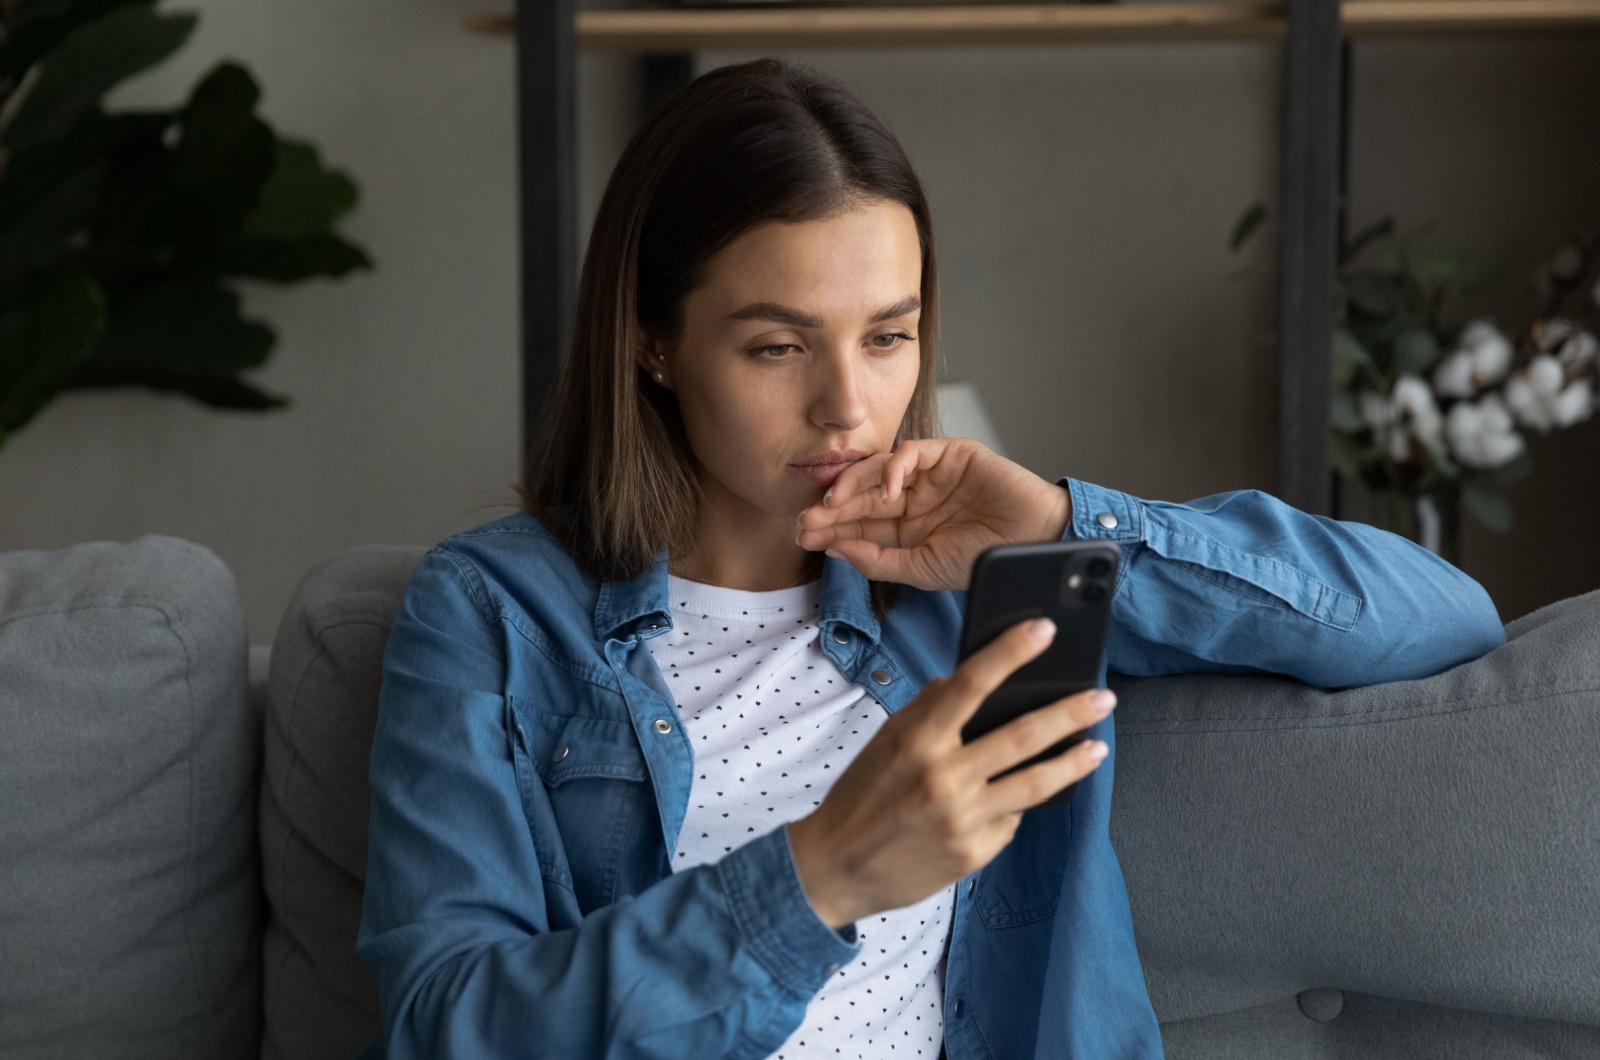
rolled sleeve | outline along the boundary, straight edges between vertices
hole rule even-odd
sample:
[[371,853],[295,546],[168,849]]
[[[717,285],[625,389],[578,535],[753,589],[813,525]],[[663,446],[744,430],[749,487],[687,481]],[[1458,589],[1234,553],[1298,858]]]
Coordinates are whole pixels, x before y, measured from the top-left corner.
[[750,952],[781,985],[808,998],[816,992],[831,974],[857,955],[861,948],[853,923],[836,931],[823,922],[808,900],[794,863],[786,824],[749,843],[721,859],[717,866],[733,918]]

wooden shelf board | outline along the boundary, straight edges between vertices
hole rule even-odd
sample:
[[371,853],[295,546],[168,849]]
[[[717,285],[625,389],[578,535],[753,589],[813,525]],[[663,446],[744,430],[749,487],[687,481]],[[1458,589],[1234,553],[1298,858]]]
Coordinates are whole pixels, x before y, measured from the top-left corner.
[[[1250,40],[1281,38],[1285,28],[1283,3],[1167,2],[1107,4],[989,4],[965,6],[797,7],[754,9],[619,9],[577,12],[575,23],[577,44],[583,50],[660,52],[771,47],[921,46],[1118,41]],[[1550,32],[1600,29],[1600,0],[1345,0],[1342,10],[1345,33],[1351,38],[1460,33]],[[463,20],[469,30],[502,34],[515,32],[511,15],[476,15]]]

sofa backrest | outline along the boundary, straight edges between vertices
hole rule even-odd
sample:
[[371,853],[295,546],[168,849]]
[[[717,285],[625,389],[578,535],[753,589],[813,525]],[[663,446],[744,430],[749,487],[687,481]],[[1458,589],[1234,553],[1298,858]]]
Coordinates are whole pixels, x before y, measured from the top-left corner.
[[427,549],[421,546],[371,545],[345,549],[306,573],[290,600],[272,647],[268,680],[260,811],[264,885],[271,912],[264,943],[264,1060],[346,1060],[381,1031],[375,984],[354,951],[365,869],[368,808],[367,766],[376,718],[383,650],[410,575]]
[[1118,679],[1117,756],[1110,834],[1126,879],[1147,986],[1172,1056],[1255,1058],[1600,1057],[1600,648],[1600,591],[1558,602],[1509,624],[1503,647],[1432,678],[1329,691],[1274,676],[1178,676]]
[[245,694],[246,634],[234,577],[209,549],[170,537],[149,534],[129,542],[96,541],[57,550],[0,553],[0,1055],[10,1060],[107,1056],[155,1059],[254,1056],[260,1031],[261,898],[256,823],[261,721]]

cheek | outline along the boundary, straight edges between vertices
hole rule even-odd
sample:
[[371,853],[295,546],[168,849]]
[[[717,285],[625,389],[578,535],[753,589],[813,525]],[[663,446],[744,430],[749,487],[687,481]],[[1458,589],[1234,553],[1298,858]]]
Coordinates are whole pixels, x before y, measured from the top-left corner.
[[793,394],[777,380],[743,380],[726,378],[697,386],[692,394],[679,393],[686,429],[697,457],[709,470],[731,470],[769,465],[773,456],[786,453],[796,411],[792,408]]

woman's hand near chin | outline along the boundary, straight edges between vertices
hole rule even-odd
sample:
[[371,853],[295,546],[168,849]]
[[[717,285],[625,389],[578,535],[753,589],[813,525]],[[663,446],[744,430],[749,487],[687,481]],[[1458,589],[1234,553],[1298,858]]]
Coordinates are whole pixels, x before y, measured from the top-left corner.
[[821,502],[799,513],[797,543],[807,550],[831,550],[869,579],[891,581],[928,589],[966,590],[975,557],[992,545],[1060,539],[1072,514],[1069,493],[968,438],[906,440],[892,453],[882,453],[860,460],[841,473]]

